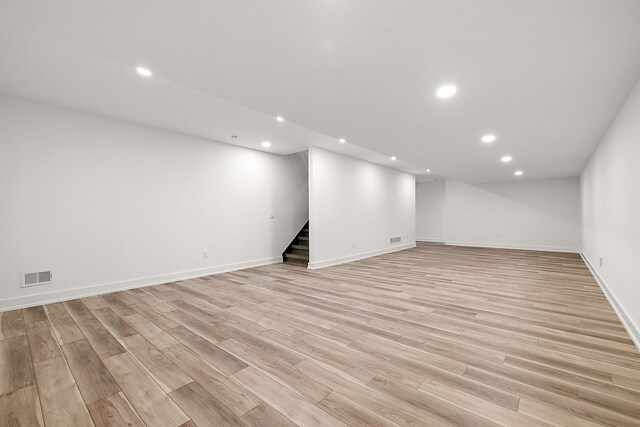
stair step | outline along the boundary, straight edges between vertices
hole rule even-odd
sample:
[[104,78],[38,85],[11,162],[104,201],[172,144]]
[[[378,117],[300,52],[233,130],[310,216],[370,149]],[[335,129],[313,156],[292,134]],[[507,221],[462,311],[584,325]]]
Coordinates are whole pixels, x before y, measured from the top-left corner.
[[308,267],[309,259],[309,222],[307,222],[283,254],[283,261]]
[[308,267],[308,260],[294,259],[289,259],[284,262],[286,262],[291,265],[297,265],[301,266]]

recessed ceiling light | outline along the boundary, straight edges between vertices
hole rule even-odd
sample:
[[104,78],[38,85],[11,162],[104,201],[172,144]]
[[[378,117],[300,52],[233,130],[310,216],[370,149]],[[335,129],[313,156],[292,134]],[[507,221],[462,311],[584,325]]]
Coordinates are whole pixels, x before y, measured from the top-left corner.
[[523,175],[523,171],[517,171],[513,173],[515,174],[513,175],[519,176]]
[[136,69],[137,73],[141,75],[146,77],[150,77],[152,74],[152,72],[146,68],[142,67],[137,67]]
[[481,138],[482,142],[486,143],[490,143],[495,141],[496,137],[493,135],[486,135]]
[[346,144],[346,139],[342,138],[341,139],[340,137],[339,142],[344,144],[345,142]]
[[436,94],[439,98],[448,98],[452,96],[456,93],[457,89],[455,86],[451,85],[446,85],[437,89]]
[[281,116],[277,116],[276,119],[278,122],[283,122],[284,120],[285,119]]
[[430,173],[430,169],[426,169],[426,172],[429,173]]
[[506,163],[512,161],[512,157],[507,155],[508,156],[503,156],[501,159],[501,161]]
[[392,160],[396,161],[394,160],[396,160],[396,156],[392,156],[391,159]]
[[263,141],[261,145],[263,145],[261,146],[267,148],[271,146],[271,143],[267,141],[264,141],[264,143]]

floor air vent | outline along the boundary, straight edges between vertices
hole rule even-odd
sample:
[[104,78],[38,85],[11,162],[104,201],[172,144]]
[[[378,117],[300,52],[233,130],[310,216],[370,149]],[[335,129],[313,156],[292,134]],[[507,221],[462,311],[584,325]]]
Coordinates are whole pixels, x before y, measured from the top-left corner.
[[401,242],[401,236],[396,236],[398,237],[390,237],[390,244],[399,243]]
[[52,270],[42,270],[42,271],[23,273],[21,279],[21,287],[28,287],[49,284],[53,283],[53,279]]

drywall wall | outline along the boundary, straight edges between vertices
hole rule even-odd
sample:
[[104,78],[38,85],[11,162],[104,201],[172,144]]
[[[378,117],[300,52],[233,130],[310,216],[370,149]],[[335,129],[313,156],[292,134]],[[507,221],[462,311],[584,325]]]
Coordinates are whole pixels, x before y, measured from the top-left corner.
[[580,190],[578,177],[540,180],[523,180],[475,185],[452,180],[417,183],[416,188],[416,228],[417,240],[441,242],[452,245],[527,249],[578,252],[580,247]]
[[[285,157],[5,97],[0,98],[0,310],[15,307],[210,274],[216,272],[281,261],[281,253],[308,218],[308,177],[306,153]],[[54,284],[23,289],[19,287],[21,272],[49,268],[54,269]]]
[[416,183],[416,240],[420,241],[437,242],[445,242],[446,238],[445,231],[445,219],[444,215],[445,197],[445,180],[437,180],[439,181],[419,182]]
[[640,349],[640,274],[637,266],[640,257],[640,80],[628,97],[608,131],[588,162],[581,176],[582,224],[583,254],[596,274],[607,295],[636,344]]
[[445,213],[446,244],[476,246],[529,249],[571,252],[578,252],[580,247],[580,195],[578,178],[564,178],[560,179],[523,180],[477,185],[473,185],[451,180],[446,180]]
[[[310,242],[310,259],[309,268],[319,268],[415,246],[415,176],[409,174],[317,148],[311,148],[309,154]],[[389,238],[400,235],[402,241],[391,245]]]

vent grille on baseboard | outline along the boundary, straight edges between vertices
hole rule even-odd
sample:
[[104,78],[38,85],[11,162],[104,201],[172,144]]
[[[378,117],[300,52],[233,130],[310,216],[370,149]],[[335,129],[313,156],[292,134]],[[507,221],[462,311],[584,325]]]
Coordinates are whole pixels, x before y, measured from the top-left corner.
[[21,287],[28,287],[49,284],[53,283],[53,275],[52,270],[41,270],[41,271],[22,273],[21,278]]
[[396,236],[398,237],[390,237],[390,244],[399,243],[401,242],[401,236]]

